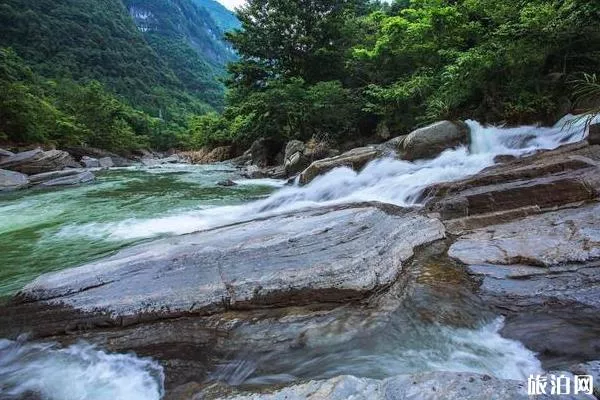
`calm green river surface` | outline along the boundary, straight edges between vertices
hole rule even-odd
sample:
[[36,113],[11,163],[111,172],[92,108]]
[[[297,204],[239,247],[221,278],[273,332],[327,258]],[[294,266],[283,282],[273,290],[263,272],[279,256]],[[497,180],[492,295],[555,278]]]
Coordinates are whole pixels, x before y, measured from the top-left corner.
[[167,165],[156,168],[135,167],[96,172],[97,180],[89,185],[46,190],[34,189],[0,195],[0,297],[13,294],[37,276],[45,272],[75,266],[109,254],[120,248],[148,238],[197,230],[203,228],[194,219],[195,214],[214,207],[238,204],[269,195],[281,183],[267,180],[249,181],[239,181],[240,185],[232,187],[221,187],[216,184],[224,179],[237,179],[234,169],[226,165],[193,166],[189,165]]

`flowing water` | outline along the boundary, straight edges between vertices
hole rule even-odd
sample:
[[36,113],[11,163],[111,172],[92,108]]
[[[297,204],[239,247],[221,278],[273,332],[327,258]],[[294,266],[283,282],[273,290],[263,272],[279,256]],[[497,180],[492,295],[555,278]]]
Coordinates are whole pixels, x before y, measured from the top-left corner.
[[[235,222],[297,209],[358,201],[378,201],[404,206],[417,206],[423,188],[434,183],[456,180],[476,173],[493,164],[494,157],[501,154],[520,155],[540,149],[548,149],[583,139],[586,133],[583,120],[571,121],[567,118],[552,128],[526,127],[508,129],[485,127],[470,121],[472,147],[447,150],[435,159],[410,162],[387,159],[375,160],[358,173],[346,168],[338,168],[316,179],[306,187],[283,187],[283,181],[261,180],[240,180],[236,187],[220,187],[215,184],[222,179],[236,179],[235,170],[225,164],[199,167],[178,165],[155,168],[130,168],[99,172],[96,184],[57,190],[33,190],[0,196],[0,253],[3,259],[0,274],[0,296],[10,295],[41,273],[77,265],[106,255],[118,249],[152,237],[183,234]],[[502,377],[519,379],[541,367],[534,355],[517,342],[499,336],[500,322],[494,321],[474,330],[444,327],[431,324],[393,329],[383,340],[389,345],[382,352],[374,342],[354,343],[358,352],[343,352],[334,363],[311,355],[295,368],[271,362],[274,375],[323,377],[333,374],[361,373],[365,370],[355,366],[369,364],[379,377],[423,369],[433,370],[465,370],[495,374]],[[44,399],[160,399],[163,393],[162,369],[155,362],[130,355],[109,354],[83,343],[62,349],[50,344],[42,344],[0,341],[0,394],[17,395],[31,391],[41,394]],[[66,382],[75,386],[73,391],[64,390]],[[252,375],[242,372],[237,374],[246,378]],[[298,371],[307,367],[313,372]]]

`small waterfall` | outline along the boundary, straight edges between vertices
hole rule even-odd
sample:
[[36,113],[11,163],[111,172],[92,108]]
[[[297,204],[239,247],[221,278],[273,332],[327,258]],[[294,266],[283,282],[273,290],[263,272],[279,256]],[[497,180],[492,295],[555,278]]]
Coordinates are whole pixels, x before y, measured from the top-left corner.
[[306,186],[295,186],[281,188],[266,199],[238,206],[216,207],[175,213],[171,215],[141,220],[132,219],[116,223],[75,226],[65,230],[65,234],[88,236],[118,241],[149,237],[164,234],[185,234],[278,213],[342,203],[377,201],[402,206],[419,206],[419,200],[425,187],[438,183],[458,180],[477,173],[494,164],[494,158],[499,155],[509,155],[520,156],[540,149],[552,149],[564,144],[576,142],[584,139],[587,134],[585,120],[570,115],[565,117],[553,127],[526,126],[511,128],[489,126],[485,127],[474,121],[467,121],[471,132],[471,145],[446,150],[435,159],[411,162],[387,158],[375,160],[359,172],[343,167],[335,169],[317,178]]
[[84,343],[75,344],[65,348],[49,343],[29,343],[21,341],[0,340],[0,398],[19,398],[35,393],[45,400],[160,400],[164,393],[163,386],[164,376],[162,367],[156,362],[149,359],[138,358],[130,354],[110,354]]

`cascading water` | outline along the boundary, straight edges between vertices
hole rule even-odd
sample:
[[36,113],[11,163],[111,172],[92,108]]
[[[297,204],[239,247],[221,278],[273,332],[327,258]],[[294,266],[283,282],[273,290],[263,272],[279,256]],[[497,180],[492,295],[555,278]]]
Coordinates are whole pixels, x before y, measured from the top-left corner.
[[410,162],[388,158],[372,161],[360,173],[344,167],[335,169],[304,186],[284,187],[265,199],[237,206],[218,207],[189,211],[172,215],[144,220],[132,219],[116,223],[84,225],[68,227],[63,230],[64,235],[80,235],[117,240],[143,238],[163,234],[183,234],[283,212],[342,203],[375,201],[404,206],[418,206],[418,200],[424,188],[432,184],[458,180],[474,174],[494,164],[494,158],[499,155],[511,155],[518,156],[542,149],[553,149],[562,145],[583,140],[587,134],[585,119],[569,116],[565,117],[553,127],[526,126],[515,128],[485,127],[474,121],[467,121],[471,132],[471,146],[447,150],[435,159]]
[[162,367],[156,362],[149,359],[138,358],[133,355],[109,354],[90,345],[82,343],[59,349],[55,344],[33,343],[18,341],[0,340],[0,397],[19,399],[28,394],[35,393],[45,400],[160,400],[163,395],[164,376]]

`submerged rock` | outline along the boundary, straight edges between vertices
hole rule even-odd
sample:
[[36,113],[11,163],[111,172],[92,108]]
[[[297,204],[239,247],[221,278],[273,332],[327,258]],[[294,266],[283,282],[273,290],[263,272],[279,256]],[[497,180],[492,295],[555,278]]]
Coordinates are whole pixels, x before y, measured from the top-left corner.
[[29,185],[29,180],[27,175],[17,172],[0,169],[0,192],[4,192],[17,190],[25,188]]
[[76,164],[70,155],[66,151],[56,150],[44,151],[39,149],[29,151],[15,154],[0,161],[0,168],[7,169],[27,174],[36,174],[53,171],[61,170]]
[[237,186],[237,184],[233,181],[229,179],[228,180],[224,180],[217,183],[218,186],[229,187]]
[[314,162],[300,174],[300,183],[304,185],[310,182],[318,176],[324,174],[332,169],[345,166],[357,171],[361,169],[369,162],[380,156],[382,154],[380,149],[373,147],[363,147],[351,150],[335,157],[319,160]]
[[462,145],[468,144],[469,136],[469,127],[463,122],[441,121],[425,127],[424,127],[410,133],[402,140],[401,145],[402,150],[400,155],[403,159],[412,161],[413,160],[431,158],[438,156],[442,151]]

